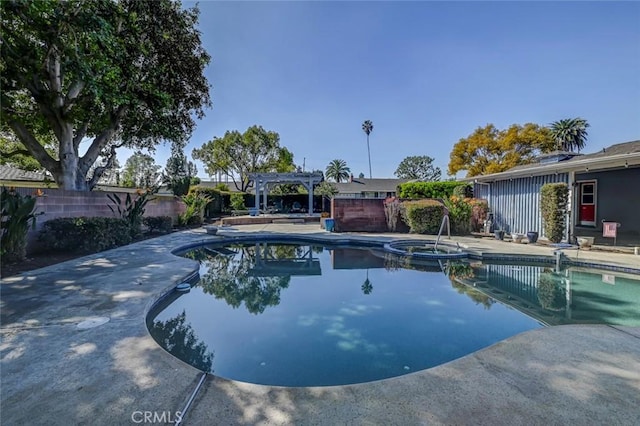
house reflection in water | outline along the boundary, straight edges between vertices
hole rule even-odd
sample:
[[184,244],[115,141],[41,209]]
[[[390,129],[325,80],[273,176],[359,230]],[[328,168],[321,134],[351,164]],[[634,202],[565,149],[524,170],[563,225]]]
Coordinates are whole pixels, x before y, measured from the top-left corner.
[[640,277],[634,275],[589,269],[571,268],[556,272],[551,268],[537,266],[517,265],[475,264],[473,277],[455,279],[484,293],[494,299],[515,308],[528,315],[548,325],[573,324],[609,324],[633,326],[640,326]]
[[284,245],[277,245],[265,243],[256,243],[254,247],[254,264],[249,271],[250,275],[263,277],[272,276],[289,276],[312,275],[321,275],[321,268],[319,259],[314,257],[314,247],[310,245],[306,246]]

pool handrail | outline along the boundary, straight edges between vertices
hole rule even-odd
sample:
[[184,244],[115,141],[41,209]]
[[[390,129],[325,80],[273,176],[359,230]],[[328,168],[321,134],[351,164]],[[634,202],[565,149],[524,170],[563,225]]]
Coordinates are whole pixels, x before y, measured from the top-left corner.
[[437,250],[438,245],[444,226],[446,220],[447,226],[447,233],[449,240],[450,238],[451,240],[449,215],[446,213],[443,217],[437,237],[434,247],[434,250]]

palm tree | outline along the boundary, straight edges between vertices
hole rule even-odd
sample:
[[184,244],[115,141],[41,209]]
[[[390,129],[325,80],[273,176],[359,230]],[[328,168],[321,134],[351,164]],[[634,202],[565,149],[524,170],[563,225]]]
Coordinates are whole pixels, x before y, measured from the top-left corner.
[[369,166],[370,178],[372,178],[371,165],[370,153],[369,142],[369,136],[373,129],[373,123],[369,120],[365,120],[362,126],[363,131],[366,133],[367,137],[367,145],[369,161]]
[[325,171],[325,176],[329,179],[331,179],[338,183],[344,180],[345,181],[349,179],[350,175],[350,169],[347,165],[345,161],[340,159],[335,159],[330,162]]
[[366,279],[363,284],[362,283],[361,289],[365,295],[367,295],[371,293],[373,289],[373,287],[368,277],[368,268],[367,270],[367,274]]
[[578,117],[579,118],[565,119],[550,123],[550,128],[553,138],[557,144],[557,149],[570,152],[577,148],[577,152],[584,148],[586,142],[587,134],[586,128],[590,126],[589,125],[586,120]]

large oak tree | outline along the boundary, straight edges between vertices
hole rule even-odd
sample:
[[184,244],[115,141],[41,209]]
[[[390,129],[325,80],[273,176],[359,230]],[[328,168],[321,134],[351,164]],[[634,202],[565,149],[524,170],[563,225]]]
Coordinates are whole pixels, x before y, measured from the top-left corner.
[[[210,106],[209,85],[203,73],[210,59],[202,44],[197,28],[198,8],[183,9],[180,3],[169,0],[76,0],[54,1],[3,0],[1,4],[1,125],[10,127],[24,147],[13,152],[32,155],[43,167],[50,171],[59,187],[70,190],[90,190],[96,184],[103,172],[111,166],[117,147],[123,146],[136,149],[153,149],[158,143],[166,141],[185,143],[195,126],[194,117],[203,118],[203,108]],[[42,145],[53,137],[58,143],[57,155],[51,155]],[[89,179],[89,169],[100,155],[106,158],[105,166],[96,168]],[[85,155],[80,155],[80,145],[84,140],[88,145]]]
[[254,125],[250,127],[243,133],[236,131],[227,131],[223,137],[216,137],[202,145],[201,149],[193,149],[192,157],[203,162],[205,166],[205,171],[211,176],[221,174],[230,178],[238,190],[245,192],[253,185],[249,178],[249,173],[272,172],[291,172],[295,170],[295,165],[293,161],[293,154],[285,148],[280,146],[279,142],[280,138],[277,132],[264,130],[261,126]]
[[410,156],[403,159],[394,173],[398,178],[405,179],[418,179],[424,181],[439,181],[441,177],[441,172],[440,168],[433,165],[434,158],[424,155],[426,156]]
[[148,189],[158,186],[160,175],[160,166],[156,164],[154,158],[150,155],[137,152],[128,158],[122,172],[122,186],[127,187]]
[[460,140],[455,144],[451,153],[448,168],[448,174],[453,175],[462,170],[467,170],[467,177],[502,172],[516,166],[531,163],[538,154],[553,151],[555,144],[548,128],[531,123],[523,125],[512,124],[507,130],[497,129],[493,124],[489,124],[484,127],[479,127],[469,136]]

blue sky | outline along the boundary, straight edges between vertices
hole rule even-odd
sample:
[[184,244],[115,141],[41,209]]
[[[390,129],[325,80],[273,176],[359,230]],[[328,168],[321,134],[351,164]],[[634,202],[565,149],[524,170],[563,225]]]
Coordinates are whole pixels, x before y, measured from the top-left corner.
[[[630,2],[204,2],[200,2],[200,26],[204,46],[213,58],[205,74],[212,86],[213,107],[199,123],[185,151],[190,158],[192,149],[229,130],[243,131],[255,123],[280,134],[280,144],[293,152],[295,162],[307,170],[324,169],[332,159],[344,159],[356,177],[361,172],[368,176],[366,136],[360,127],[367,118],[375,124],[370,140],[373,177],[392,177],[399,163],[407,156],[426,155],[433,157],[445,176],[453,144],[490,122],[500,128],[532,122],[544,125],[561,118],[584,117],[591,125],[585,152],[593,152],[611,144],[640,139],[640,3]],[[169,151],[169,145],[157,148],[156,162],[164,167]],[[198,162],[199,177],[210,179]],[[122,166],[128,154],[124,152],[118,155]]]

